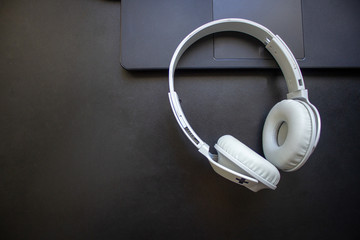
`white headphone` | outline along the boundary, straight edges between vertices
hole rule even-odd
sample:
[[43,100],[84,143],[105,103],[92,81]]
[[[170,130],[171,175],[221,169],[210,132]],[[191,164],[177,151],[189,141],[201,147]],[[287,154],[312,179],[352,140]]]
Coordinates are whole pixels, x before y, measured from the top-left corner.
[[[287,46],[282,39],[260,24],[244,19],[229,18],[210,22],[199,27],[184,38],[175,51],[171,60],[169,68],[169,98],[172,109],[178,124],[189,139],[209,161],[213,169],[219,174],[229,180],[246,187],[255,192],[265,188],[275,189],[280,179],[280,174],[276,167],[284,171],[293,171],[299,169],[307,160],[317,145],[320,136],[321,122],[318,110],[309,102],[302,75],[296,60]],[[266,119],[263,131],[263,151],[267,160],[233,137],[229,135],[222,136],[215,145],[218,155],[209,153],[209,145],[202,141],[189,124],[181,108],[178,96],[174,89],[174,72],[179,59],[188,47],[201,38],[210,34],[223,31],[231,31],[242,32],[254,37],[262,42],[278,63],[284,75],[288,90],[287,99],[276,104],[271,110]]]

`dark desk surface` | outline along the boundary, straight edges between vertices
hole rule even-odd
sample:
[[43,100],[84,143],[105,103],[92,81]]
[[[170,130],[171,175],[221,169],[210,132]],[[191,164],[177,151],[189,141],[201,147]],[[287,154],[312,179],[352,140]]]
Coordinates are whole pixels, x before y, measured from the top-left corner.
[[[281,173],[281,180],[276,191],[264,191],[253,193],[226,180],[214,173],[208,163],[187,140],[179,129],[171,112],[167,96],[167,72],[128,72],[119,65],[119,17],[120,2],[100,0],[56,1],[2,0],[0,7],[0,239],[291,239],[347,239],[359,237],[360,210],[359,206],[360,154],[360,70],[327,70],[304,72],[305,81],[312,101],[321,112],[323,128],[319,145],[309,161],[301,170],[291,173]],[[230,133],[261,154],[261,133],[264,120],[271,107],[285,96],[285,86],[282,76],[276,71],[188,71],[177,74],[176,85],[189,120],[203,140],[213,145],[220,136]]]

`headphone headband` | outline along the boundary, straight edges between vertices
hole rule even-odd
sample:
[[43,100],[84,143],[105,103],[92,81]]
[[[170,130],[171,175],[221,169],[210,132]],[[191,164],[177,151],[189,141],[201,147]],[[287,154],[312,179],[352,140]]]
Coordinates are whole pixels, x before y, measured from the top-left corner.
[[170,92],[174,92],[174,73],[178,62],[183,53],[195,42],[201,38],[214,33],[228,31],[242,32],[254,37],[263,43],[268,51],[270,52],[277,62],[283,72],[287,85],[288,90],[290,94],[299,91],[304,90],[305,88],[301,72],[296,60],[292,53],[284,42],[279,36],[274,34],[267,28],[259,24],[249,20],[234,18],[227,18],[214,21],[205,24],[197,28],[184,38],[175,51],[171,60],[169,68],[169,84]]

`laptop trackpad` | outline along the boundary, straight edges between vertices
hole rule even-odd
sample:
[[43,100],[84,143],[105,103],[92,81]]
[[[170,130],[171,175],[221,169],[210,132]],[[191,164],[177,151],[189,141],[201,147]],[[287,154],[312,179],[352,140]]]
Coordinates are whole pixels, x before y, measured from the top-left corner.
[[[303,59],[304,57],[302,14],[301,0],[217,0],[213,0],[213,14],[214,20],[218,19],[231,17],[248,19],[259,23],[265,26],[275,34],[279,35],[286,43],[297,59]],[[272,58],[265,48],[263,44],[248,35],[240,33],[234,33],[225,32],[215,34],[214,39],[214,58],[219,60],[224,59],[270,59]]]

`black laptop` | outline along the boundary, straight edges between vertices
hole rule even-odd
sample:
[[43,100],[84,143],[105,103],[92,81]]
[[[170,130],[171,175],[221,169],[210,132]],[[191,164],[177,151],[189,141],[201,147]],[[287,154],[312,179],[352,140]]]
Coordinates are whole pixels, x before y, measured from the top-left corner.
[[[172,55],[177,46],[183,38],[193,30],[203,24],[213,20],[232,17],[248,19],[260,23],[282,38],[293,52],[301,68],[360,68],[360,48],[358,44],[360,37],[360,0],[213,0],[121,0],[121,65],[128,70],[167,69]],[[190,47],[179,62],[179,68],[272,68],[277,66],[275,62],[262,44],[255,39],[242,33],[228,32],[222,32],[203,38]]]

